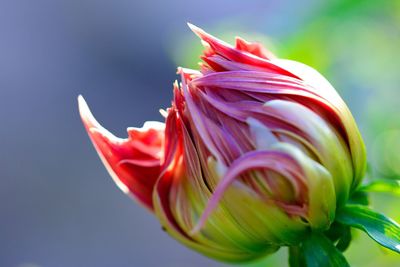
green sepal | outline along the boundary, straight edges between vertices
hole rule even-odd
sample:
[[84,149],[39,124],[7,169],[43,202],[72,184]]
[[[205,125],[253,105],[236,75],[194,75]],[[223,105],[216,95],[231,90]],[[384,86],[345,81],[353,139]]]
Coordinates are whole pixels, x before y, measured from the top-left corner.
[[342,224],[335,221],[335,222],[331,224],[330,228],[324,232],[324,235],[330,239],[333,243],[337,242],[341,237],[344,234],[345,230],[348,226],[346,226]]
[[336,248],[342,252],[344,252],[349,246],[351,242],[352,238],[351,229],[350,227],[346,227],[343,234],[336,244]]
[[335,221],[328,230],[324,232],[324,235],[330,239],[336,246],[339,250],[343,252],[347,249],[350,244],[351,240],[351,230],[349,226],[340,223],[336,221]]
[[343,255],[335,246],[331,240],[324,235],[320,233],[312,233],[309,238],[304,241],[301,246],[301,251],[304,256],[305,262],[307,267],[318,267],[322,266],[327,267],[348,267],[350,266],[347,261]]
[[348,205],[337,211],[336,220],[341,223],[350,226],[357,228],[365,232],[373,239],[378,243],[385,247],[394,251],[400,254],[400,225],[394,221],[379,213],[372,211],[368,207],[359,205]]

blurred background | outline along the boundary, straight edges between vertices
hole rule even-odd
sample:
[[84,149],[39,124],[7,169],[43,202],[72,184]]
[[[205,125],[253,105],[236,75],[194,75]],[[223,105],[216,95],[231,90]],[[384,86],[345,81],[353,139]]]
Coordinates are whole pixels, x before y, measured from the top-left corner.
[[[174,74],[178,65],[195,68],[202,48],[199,41],[186,26],[187,20],[232,43],[236,34],[261,42],[279,56],[297,60],[315,67],[331,81],[351,108],[368,146],[370,167],[369,177],[396,179],[400,174],[400,1],[349,1],[339,0],[277,1],[255,0],[250,1],[222,0],[182,1],[86,0],[0,0],[0,267],[80,267],[135,266],[140,267],[161,266],[168,267],[191,266],[228,266],[208,259],[182,246],[163,232],[157,220],[148,212],[134,203],[117,189],[99,160],[85,132],[78,115],[76,99],[79,93],[85,97],[99,121],[110,130],[124,138],[126,126],[141,126],[145,120],[163,120],[157,111],[170,105],[172,82],[178,77]],[[361,233],[355,232],[356,240],[346,253],[352,266],[394,266],[400,262],[400,256],[380,248]],[[400,222],[400,201],[391,196],[375,194],[373,198],[373,206]],[[279,253],[261,262],[243,266],[286,266],[286,253],[283,248]]]

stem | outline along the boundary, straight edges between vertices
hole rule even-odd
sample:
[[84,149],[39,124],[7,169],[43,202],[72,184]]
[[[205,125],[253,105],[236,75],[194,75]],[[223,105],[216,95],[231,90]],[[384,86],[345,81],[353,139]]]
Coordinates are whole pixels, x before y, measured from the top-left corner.
[[289,250],[289,266],[292,267],[306,267],[306,265],[303,253],[302,252],[300,246],[292,246],[288,248]]

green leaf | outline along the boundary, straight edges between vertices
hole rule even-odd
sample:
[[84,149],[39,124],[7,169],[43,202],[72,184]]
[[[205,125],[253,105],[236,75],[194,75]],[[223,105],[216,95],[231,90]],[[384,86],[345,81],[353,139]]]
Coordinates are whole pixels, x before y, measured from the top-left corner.
[[357,191],[372,192],[378,192],[389,193],[398,196],[400,196],[400,180],[380,179],[381,180],[376,180],[360,187]]
[[331,240],[330,240],[322,234],[318,233],[312,233],[311,236],[302,243],[302,252],[304,256],[306,263],[306,267],[318,267],[322,266],[327,267],[345,267],[349,266],[345,258],[341,252],[335,247]]
[[375,212],[371,210],[367,207],[359,205],[348,205],[337,211],[336,220],[341,223],[347,225],[360,229],[367,233],[370,237],[383,246],[396,252],[400,254],[400,226],[394,221],[379,213]]

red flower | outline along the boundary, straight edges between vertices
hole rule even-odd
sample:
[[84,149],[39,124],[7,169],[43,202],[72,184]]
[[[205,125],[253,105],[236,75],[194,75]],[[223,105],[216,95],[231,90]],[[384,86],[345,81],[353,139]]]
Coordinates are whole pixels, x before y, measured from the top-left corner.
[[175,83],[173,104],[165,113],[165,124],[156,122],[145,123],[143,128],[128,128],[128,139],[117,138],[96,122],[83,99],[79,98],[82,119],[99,154],[111,175],[123,191],[131,194],[152,211],[171,235],[186,245],[211,257],[228,261],[239,261],[252,259],[273,252],[281,246],[299,244],[310,229],[321,230],[328,229],[335,215],[336,206],[344,204],[363,176],[366,161],[365,147],[350,111],[335,90],[318,72],[300,63],[277,58],[258,44],[249,43],[239,38],[234,48],[194,26],[190,27],[201,38],[206,47],[200,71],[178,68],[182,84]]

